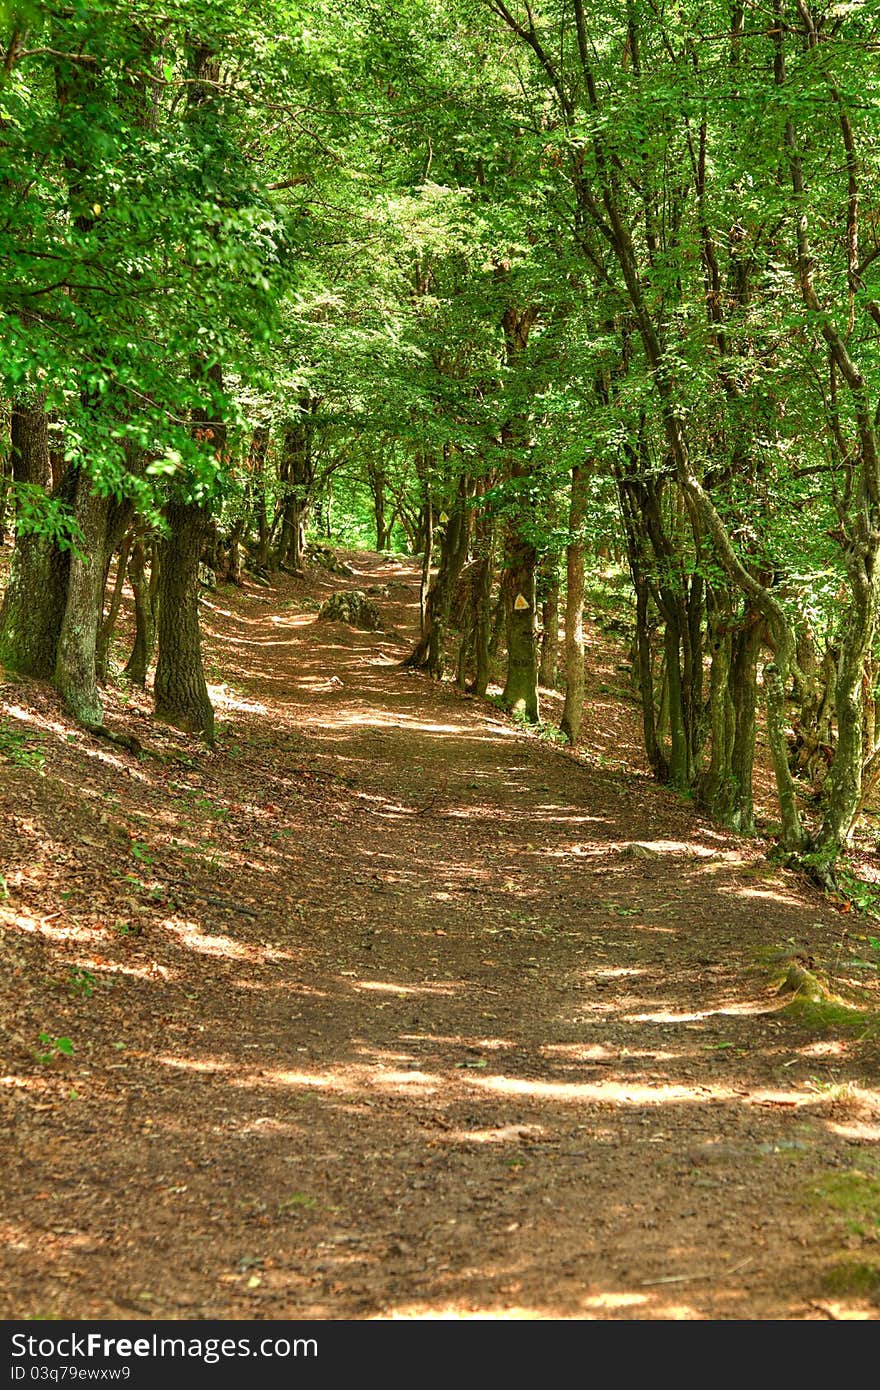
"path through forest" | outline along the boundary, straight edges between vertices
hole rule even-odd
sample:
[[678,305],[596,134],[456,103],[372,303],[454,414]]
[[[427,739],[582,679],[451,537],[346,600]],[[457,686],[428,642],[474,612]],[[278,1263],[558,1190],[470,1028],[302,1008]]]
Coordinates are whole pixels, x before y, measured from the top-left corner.
[[[701,822],[689,805],[618,764],[633,715],[592,664],[591,755],[585,762],[514,728],[491,707],[400,668],[417,620],[417,578],[411,565],[358,555],[352,580],[321,578],[210,596],[205,605],[222,723],[216,752],[149,727],[134,701],[111,714],[162,756],[140,761],[74,730],[45,689],[11,680],[2,688],[8,724],[42,751],[44,767],[6,767],[2,792],[4,1015],[11,1023],[3,1098],[4,1189],[1,1314],[7,1317],[318,1318],[439,1316],[623,1318],[876,1317],[880,1272],[875,1215],[880,1107],[876,1049],[783,1012],[770,955],[799,951],[833,963],[862,931],[747,844]],[[318,599],[338,585],[385,587],[382,634],[314,622]],[[70,1037],[72,1056],[51,1047]]]

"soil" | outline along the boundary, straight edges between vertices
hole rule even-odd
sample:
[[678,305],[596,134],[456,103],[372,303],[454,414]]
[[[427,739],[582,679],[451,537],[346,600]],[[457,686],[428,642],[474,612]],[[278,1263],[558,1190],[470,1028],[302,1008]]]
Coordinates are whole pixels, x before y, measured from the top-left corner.
[[[876,1034],[869,1013],[792,1006],[777,987],[793,957],[825,973],[834,992],[876,1007],[876,927],[766,861],[763,845],[722,832],[644,774],[634,707],[615,640],[591,626],[584,753],[579,757],[511,724],[496,707],[400,667],[417,631],[418,577],[412,564],[349,553],[350,580],[324,573],[205,595],[207,665],[220,725],[213,750],[150,722],[147,696],[108,690],[107,723],[142,740],[142,759],[75,728],[46,687],[10,677],[2,687],[0,822],[3,1025],[0,1317],[11,1318],[203,1318],[876,1319],[880,1310],[880,1083]],[[380,587],[381,633],[315,621],[318,606],[334,589]]]

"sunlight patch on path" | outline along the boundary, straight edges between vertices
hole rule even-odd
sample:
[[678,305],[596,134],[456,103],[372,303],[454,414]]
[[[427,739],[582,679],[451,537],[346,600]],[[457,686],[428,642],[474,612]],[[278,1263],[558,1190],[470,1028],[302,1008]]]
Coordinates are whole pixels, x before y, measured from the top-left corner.
[[254,700],[248,699],[225,684],[208,684],[207,688],[212,703],[216,709],[229,710],[234,710],[239,712],[264,715],[268,713],[266,706]]
[[[373,1315],[369,1320],[506,1320],[552,1320],[565,1319],[567,1315],[519,1307],[503,1307],[496,1309],[480,1309],[466,1308],[456,1305],[449,1305],[439,1308],[426,1308],[422,1305],[415,1304],[393,1309],[387,1312]],[[575,1318],[576,1314],[567,1316]]]
[[383,712],[372,710],[365,712],[350,707],[333,713],[332,723],[342,726],[370,727],[380,729],[409,730],[415,729],[423,732],[453,734],[468,734],[471,730],[469,725],[433,723],[417,717],[401,713]]
[[653,1086],[613,1081],[588,1083],[549,1082],[500,1076],[478,1077],[462,1076],[462,1081],[473,1088],[494,1093],[568,1102],[608,1102],[618,1105],[652,1106],[681,1102],[704,1104],[708,1102],[734,1102],[758,1105],[778,1105],[790,1108],[816,1106],[816,1094],[779,1090],[736,1088],[711,1084]]
[[356,980],[351,983],[356,991],[369,991],[383,993],[401,997],[416,995],[452,996],[457,993],[454,982],[448,983],[423,982],[419,984],[403,984],[391,981]]
[[748,1002],[730,1003],[721,1007],[686,1013],[661,1010],[653,1013],[629,1014],[621,1016],[624,1022],[668,1024],[700,1022],[708,1018],[723,1016],[740,1016],[751,1017],[775,1013],[779,1008],[779,1001],[769,1005],[766,1000]]
[[[513,1097],[541,1102],[598,1106],[602,1108],[654,1108],[665,1105],[705,1105],[714,1104],[779,1108],[792,1111],[815,1108],[822,1098],[812,1091],[712,1084],[648,1084],[609,1079],[590,1082],[558,1082],[500,1075],[480,1076],[459,1069],[428,1072],[414,1067],[405,1069],[355,1062],[315,1071],[279,1067],[245,1071],[239,1064],[211,1059],[197,1059],[168,1054],[156,1059],[162,1065],[178,1070],[225,1075],[231,1087],[258,1090],[276,1087],[298,1090],[315,1090],[352,1097],[367,1096],[378,1091],[389,1095],[435,1097],[447,1094],[451,1100],[461,1096],[461,1087],[498,1098]],[[474,1131],[461,1131],[466,1138]],[[519,1134],[523,1125],[513,1127]]]
[[796,896],[781,889],[761,889],[739,886],[727,886],[719,885],[717,892],[728,893],[744,898],[765,900],[782,904],[789,907],[802,908],[802,903]]

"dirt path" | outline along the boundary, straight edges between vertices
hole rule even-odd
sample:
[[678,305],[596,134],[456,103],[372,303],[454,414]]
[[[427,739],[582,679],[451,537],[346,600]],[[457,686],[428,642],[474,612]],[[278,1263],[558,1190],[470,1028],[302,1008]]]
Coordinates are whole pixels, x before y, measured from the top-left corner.
[[[2,1315],[7,1317],[236,1318],[471,1316],[560,1318],[876,1318],[880,1296],[877,1054],[844,1030],[819,1031],[781,1011],[766,956],[795,949],[838,961],[848,934],[834,908],[767,866],[757,850],[700,822],[689,807],[634,773],[581,762],[511,727],[490,708],[400,669],[412,632],[417,587],[410,569],[361,555],[353,585],[392,585],[380,602],[389,630],[377,636],[314,623],[314,607],[330,581],[210,599],[213,657],[226,679],[218,751],[196,755],[183,739],[156,737],[132,706],[115,712],[166,758],[137,761],[70,729],[45,691],[6,684],[7,727],[45,754],[45,766],[7,768],[1,808],[7,899],[2,905],[7,1072],[3,1086]],[[626,741],[628,712],[608,700],[590,711],[608,763]]]

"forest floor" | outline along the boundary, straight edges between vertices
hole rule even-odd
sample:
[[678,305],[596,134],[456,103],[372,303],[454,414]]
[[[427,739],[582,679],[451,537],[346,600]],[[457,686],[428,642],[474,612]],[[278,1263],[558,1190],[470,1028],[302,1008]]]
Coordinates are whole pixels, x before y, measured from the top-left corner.
[[[852,1005],[861,980],[876,981],[880,930],[767,862],[761,845],[713,828],[639,767],[636,713],[617,670],[617,650],[591,626],[585,752],[581,760],[504,719],[492,706],[399,666],[417,628],[417,575],[411,565],[359,553],[353,578],[310,577],[205,596],[209,672],[220,733],[213,750],[150,723],[143,692],[108,692],[107,723],[137,733],[150,754],[140,760],[73,727],[47,687],[11,678],[0,688],[0,944],[4,1032],[1,1091],[0,1315],[7,1318],[235,1318],[875,1319],[880,1314],[880,1047],[871,1013],[830,1003],[792,1008],[776,991],[797,952],[824,972]],[[383,632],[372,634],[314,620],[319,601],[336,587],[382,586]],[[875,988],[863,987],[863,1008],[878,1007]]]

